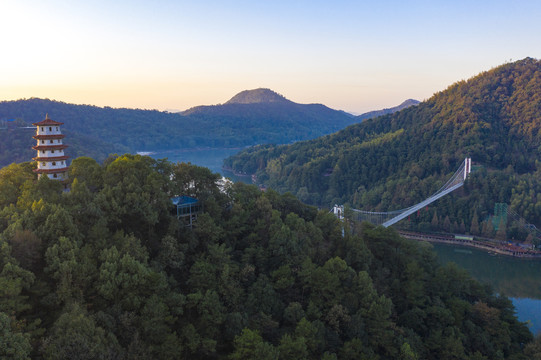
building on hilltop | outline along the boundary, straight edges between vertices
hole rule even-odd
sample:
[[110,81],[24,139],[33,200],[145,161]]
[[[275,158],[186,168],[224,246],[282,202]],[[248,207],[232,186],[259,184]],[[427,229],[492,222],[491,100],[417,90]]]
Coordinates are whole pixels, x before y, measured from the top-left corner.
[[47,113],[45,120],[31,124],[37,127],[36,135],[32,137],[37,140],[37,145],[32,148],[37,151],[37,156],[33,158],[37,163],[37,169],[33,170],[38,174],[38,178],[45,174],[51,179],[62,180],[66,180],[68,168],[66,160],[69,158],[64,153],[64,149],[68,147],[61,142],[65,135],[61,135],[60,127],[64,123],[50,120]]
[[202,207],[198,199],[192,197],[186,196],[179,196],[177,197],[171,198],[171,201],[176,208],[177,219],[184,221],[185,226],[192,228],[193,224],[197,219],[197,216],[202,209]]

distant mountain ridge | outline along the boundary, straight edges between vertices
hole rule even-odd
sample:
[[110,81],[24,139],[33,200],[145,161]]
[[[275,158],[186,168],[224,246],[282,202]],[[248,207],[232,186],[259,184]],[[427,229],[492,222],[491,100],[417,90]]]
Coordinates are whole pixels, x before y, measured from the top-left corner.
[[[228,103],[223,105],[195,107],[181,114],[151,110],[147,110],[76,105],[54,100],[34,98],[0,102],[0,119],[19,119],[28,124],[44,119],[46,112],[53,119],[64,123],[63,130],[67,136],[65,140],[69,147],[66,151],[72,158],[84,155],[93,157],[100,161],[106,158],[109,153],[118,153],[204,147],[238,147],[266,143],[286,143],[313,138],[339,130],[358,121],[355,117],[342,111],[334,110],[320,104],[297,104],[268,89],[258,89],[242,92],[234,96]],[[13,162],[29,161],[36,153],[31,149],[35,140],[25,131],[16,129],[8,130],[0,130],[0,167]]]
[[360,121],[365,120],[385,115],[394,113],[402,110],[411,106],[415,106],[419,104],[421,102],[420,101],[412,99],[408,99],[399,105],[391,108],[387,108],[380,110],[371,111],[357,116],[357,117]]
[[[335,110],[321,104],[304,104],[296,103],[269,89],[260,88],[258,89],[242,91],[223,104],[196,106],[179,114],[188,117],[196,121],[204,119],[216,121],[217,125],[222,127],[227,124],[231,124],[239,133],[240,137],[252,134],[253,141],[250,145],[266,143],[289,143],[300,140],[314,138],[320,135],[327,134],[344,128],[359,121],[356,117],[343,111]],[[260,136],[263,131],[267,136]]]
[[185,116],[195,114],[217,114],[223,112],[232,115],[239,115],[238,112],[254,109],[261,107],[266,110],[273,109],[280,109],[280,111],[286,110],[308,108],[318,108],[337,112],[350,117],[355,116],[343,111],[331,109],[324,105],[320,104],[302,104],[294,102],[281,95],[276,92],[266,88],[260,88],[251,90],[244,90],[235,95],[229,100],[223,104],[211,105],[199,105],[179,113]]
[[[70,146],[66,152],[73,158],[79,156],[90,156],[100,161],[106,158],[109,153],[119,153],[205,147],[242,147],[251,145],[271,143],[281,144],[310,139],[337,131],[360,121],[359,118],[343,111],[335,110],[321,104],[302,104],[296,103],[269,89],[261,88],[239,92],[223,105],[199,106],[180,113],[163,112],[154,110],[147,110],[76,105],[52,100],[35,98],[13,101],[0,101],[0,119],[19,119],[28,124],[43,119],[47,112],[52,119],[65,123],[63,130],[67,136],[65,142]],[[0,144],[0,166],[15,162],[27,161],[35,155],[31,147],[35,142],[27,133],[21,130],[0,130],[0,135],[5,138]]]

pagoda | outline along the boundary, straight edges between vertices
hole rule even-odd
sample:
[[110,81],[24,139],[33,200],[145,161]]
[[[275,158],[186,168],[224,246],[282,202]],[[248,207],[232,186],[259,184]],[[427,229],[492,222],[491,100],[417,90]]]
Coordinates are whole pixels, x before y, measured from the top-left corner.
[[50,120],[47,113],[45,120],[31,124],[37,127],[36,135],[32,137],[37,140],[37,145],[32,147],[37,152],[37,156],[33,158],[37,163],[37,169],[33,170],[38,174],[38,178],[45,174],[51,179],[62,180],[66,180],[68,168],[66,161],[69,157],[64,155],[64,149],[68,147],[61,142],[65,135],[61,135],[60,127],[64,123]]

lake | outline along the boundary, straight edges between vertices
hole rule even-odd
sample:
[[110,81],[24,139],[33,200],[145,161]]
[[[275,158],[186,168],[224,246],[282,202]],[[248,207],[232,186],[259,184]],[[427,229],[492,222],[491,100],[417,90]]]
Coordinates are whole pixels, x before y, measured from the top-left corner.
[[234,181],[239,181],[247,183],[251,183],[251,176],[237,176],[232,172],[222,169],[224,159],[239,152],[243,148],[205,148],[203,149],[186,149],[152,152],[148,155],[155,159],[161,159],[166,158],[171,162],[183,162],[209,168],[213,172],[219,173],[225,177],[229,178]]
[[441,244],[432,244],[441,262],[446,263],[451,261],[465,269],[475,278],[481,282],[490,284],[495,291],[510,298],[515,306],[519,320],[528,323],[530,330],[534,333],[541,333],[541,261],[521,259],[499,255],[493,255],[477,249]]
[[[541,333],[541,261],[518,259],[499,255],[493,256],[480,250],[440,244],[433,244],[439,259],[442,263],[452,261],[469,271],[473,277],[482,282],[491,284],[496,292],[506,295],[512,300],[516,308],[518,317],[521,321],[528,322],[530,329],[533,333]],[[156,152],[149,155],[156,159],[168,158],[170,162],[190,162],[195,165],[207,167],[209,169],[233,180],[251,183],[251,177],[240,177],[228,171],[222,169],[224,159],[242,150],[241,148],[212,148],[208,149],[186,149]]]

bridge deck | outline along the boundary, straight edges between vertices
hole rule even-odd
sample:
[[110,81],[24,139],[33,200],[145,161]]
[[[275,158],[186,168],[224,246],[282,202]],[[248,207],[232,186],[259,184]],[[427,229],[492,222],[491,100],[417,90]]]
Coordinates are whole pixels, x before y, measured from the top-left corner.
[[413,213],[428,205],[462,186],[467,176],[471,171],[471,158],[466,158],[461,164],[459,168],[441,188],[435,193],[426,199],[417,204],[405,209],[388,212],[373,212],[351,209],[355,212],[362,218],[367,219],[374,223],[383,225],[385,227],[391,226],[401,220]]

